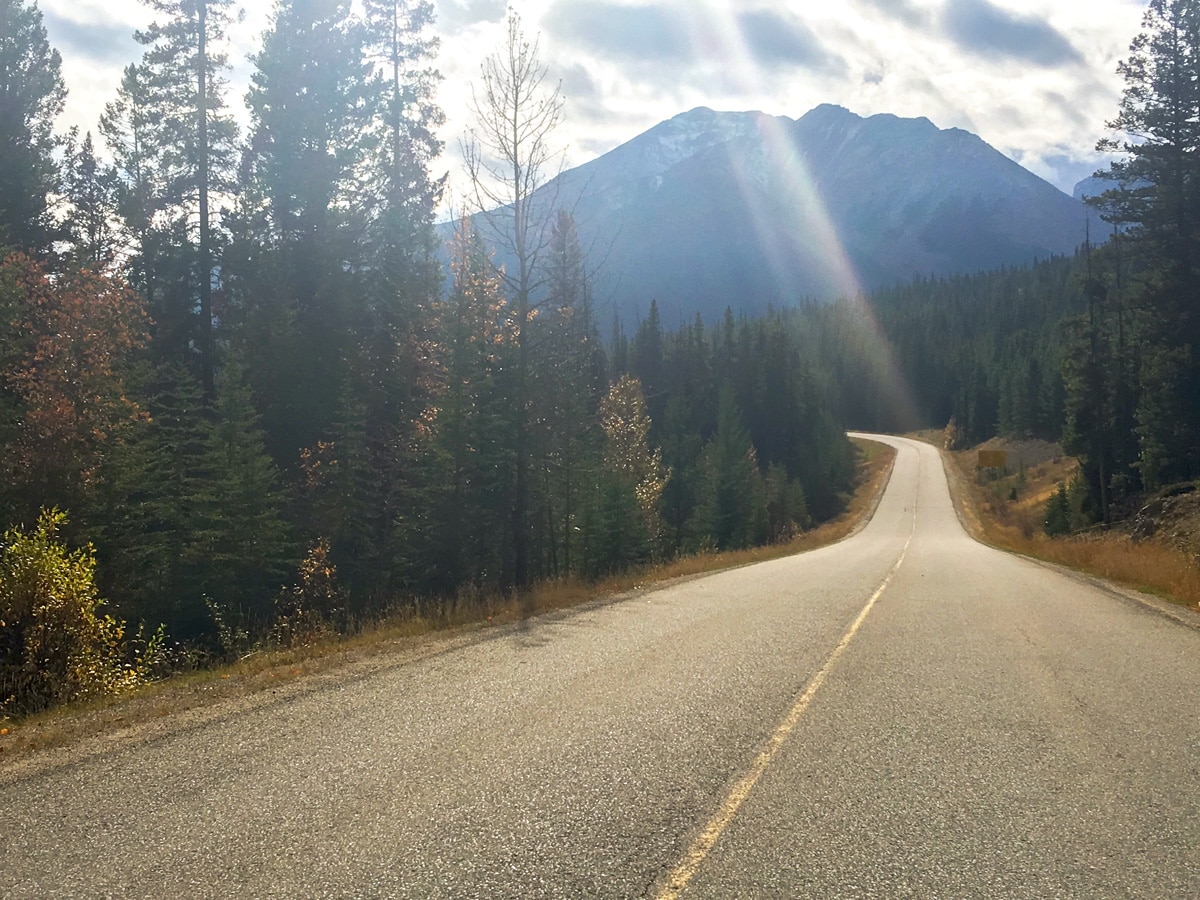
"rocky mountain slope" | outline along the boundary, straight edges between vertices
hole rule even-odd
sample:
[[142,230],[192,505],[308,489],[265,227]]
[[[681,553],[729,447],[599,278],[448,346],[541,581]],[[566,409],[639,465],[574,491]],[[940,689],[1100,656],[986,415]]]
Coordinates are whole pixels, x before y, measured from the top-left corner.
[[595,271],[594,288],[599,307],[635,320],[655,298],[668,325],[699,313],[709,320],[729,307],[752,314],[807,299],[829,300],[845,293],[888,285],[917,276],[979,271],[1072,252],[1084,239],[1086,213],[1082,204],[1016,164],[974,135],[958,129],[941,130],[927,120],[878,115],[866,119],[838,106],[822,105],[797,120],[754,112],[716,112],[701,107],[668,120],[590,163],[564,173],[543,189],[537,199],[545,206],[571,209]]

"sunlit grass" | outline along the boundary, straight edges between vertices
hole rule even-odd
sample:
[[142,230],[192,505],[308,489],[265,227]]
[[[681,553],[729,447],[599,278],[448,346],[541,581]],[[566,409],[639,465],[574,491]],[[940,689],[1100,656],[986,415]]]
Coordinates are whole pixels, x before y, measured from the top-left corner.
[[211,706],[220,701],[265,696],[303,678],[373,663],[396,651],[421,652],[422,642],[436,635],[472,632],[591,602],[601,602],[682,579],[793,555],[843,540],[863,524],[879,500],[896,451],[874,442],[854,441],[860,452],[858,487],[840,517],[800,535],[788,543],[740,551],[698,554],[594,582],[578,580],[543,582],[525,594],[510,596],[465,591],[450,600],[412,602],[369,622],[359,623],[351,635],[328,634],[296,647],[259,649],[228,665],[185,673],[118,695],[62,707],[15,720],[0,720],[0,763],[20,758],[34,751],[76,743],[82,739]]
[[945,453],[956,502],[972,535],[991,545],[1080,571],[1193,608],[1200,608],[1200,568],[1183,550],[1151,541],[1134,542],[1128,535],[1102,529],[1071,537],[1049,538],[1041,528],[1046,504],[1053,490],[1050,484],[1068,480],[1074,473],[1074,461],[1064,460],[1057,470],[1049,468],[1043,474],[1035,471],[1028,486],[1015,502],[1008,499],[993,485],[979,483],[970,453]]

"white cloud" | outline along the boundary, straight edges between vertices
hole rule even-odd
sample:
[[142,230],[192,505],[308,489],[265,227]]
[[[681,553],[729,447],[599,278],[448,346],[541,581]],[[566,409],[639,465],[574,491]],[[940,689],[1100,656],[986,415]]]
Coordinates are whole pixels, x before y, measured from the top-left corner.
[[[800,4],[777,0],[632,0],[513,0],[531,35],[540,34],[540,56],[563,81],[567,104],[560,134],[570,166],[581,163],[671,116],[698,105],[727,109],[755,109],[796,118],[822,102],[838,103],[864,116],[884,112],[927,117],[942,127],[965,127],[1068,191],[1077,175],[1100,161],[1093,148],[1116,109],[1122,85],[1114,70],[1139,27],[1145,3],[1134,0],[850,0],[835,4]],[[114,96],[123,65],[139,57],[141,48],[119,36],[150,20],[149,12],[136,0],[40,0],[52,42],[61,49],[70,96],[63,124],[93,129],[104,104]],[[503,34],[503,0],[438,0],[444,40],[437,64],[445,77],[438,96],[447,113],[445,169],[458,179],[457,144],[469,121],[468,102],[481,57],[498,46]],[[235,30],[231,58],[236,64],[230,102],[239,108],[250,71],[245,59],[266,26],[270,7],[259,0],[248,6],[247,20]]]

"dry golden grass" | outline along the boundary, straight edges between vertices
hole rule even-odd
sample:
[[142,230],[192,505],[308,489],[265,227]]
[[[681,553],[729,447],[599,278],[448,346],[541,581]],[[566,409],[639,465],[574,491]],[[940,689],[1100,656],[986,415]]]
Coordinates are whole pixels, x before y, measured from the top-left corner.
[[1004,494],[1012,478],[981,484],[974,465],[974,452],[945,453],[953,496],[966,525],[976,538],[998,547],[1081,571],[1200,610],[1200,569],[1188,555],[1177,548],[1150,541],[1133,542],[1127,535],[1104,530],[1067,538],[1048,538],[1042,528],[1045,505],[1060,483],[1072,478],[1076,467],[1070,458],[1036,466],[1024,473],[1024,484],[1015,502]]
[[232,665],[180,675],[122,695],[53,710],[16,720],[0,720],[0,768],[40,751],[75,744],[85,738],[118,734],[130,727],[147,727],[168,717],[192,716],[195,721],[205,721],[206,711],[223,702],[251,702],[299,687],[301,680],[388,665],[389,655],[400,653],[410,658],[422,655],[433,636],[472,631],[708,573],[792,555],[843,540],[864,523],[881,497],[896,451],[874,442],[855,441],[861,452],[858,487],[841,516],[785,544],[735,552],[703,554],[596,582],[570,581],[547,582],[518,597],[464,593],[451,600],[409,605],[350,636],[329,636],[298,647],[255,651]]

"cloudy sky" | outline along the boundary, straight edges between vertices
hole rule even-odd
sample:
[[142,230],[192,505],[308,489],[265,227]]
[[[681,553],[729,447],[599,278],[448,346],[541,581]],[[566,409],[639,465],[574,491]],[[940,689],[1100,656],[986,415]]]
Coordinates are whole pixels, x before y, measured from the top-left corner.
[[[724,110],[758,110],[795,118],[822,102],[838,103],[863,116],[878,113],[928,117],[938,126],[969,129],[1015,160],[1066,191],[1104,161],[1093,149],[1116,108],[1122,85],[1115,69],[1139,27],[1146,0],[622,0],[512,0],[530,35],[538,36],[541,57],[566,96],[564,119],[558,135],[569,166],[585,162],[671,116],[701,105]],[[62,125],[93,129],[104,104],[114,96],[122,67],[141,57],[131,31],[151,18],[139,0],[39,0],[51,41],[61,52],[70,96]],[[438,96],[448,116],[442,169],[457,179],[460,166],[455,148],[469,121],[470,84],[478,78],[479,60],[502,40],[506,0],[435,0],[442,43],[438,66],[444,77]],[[245,60],[269,22],[271,1],[246,0],[244,21],[233,33],[235,106],[244,92],[249,70]]]

